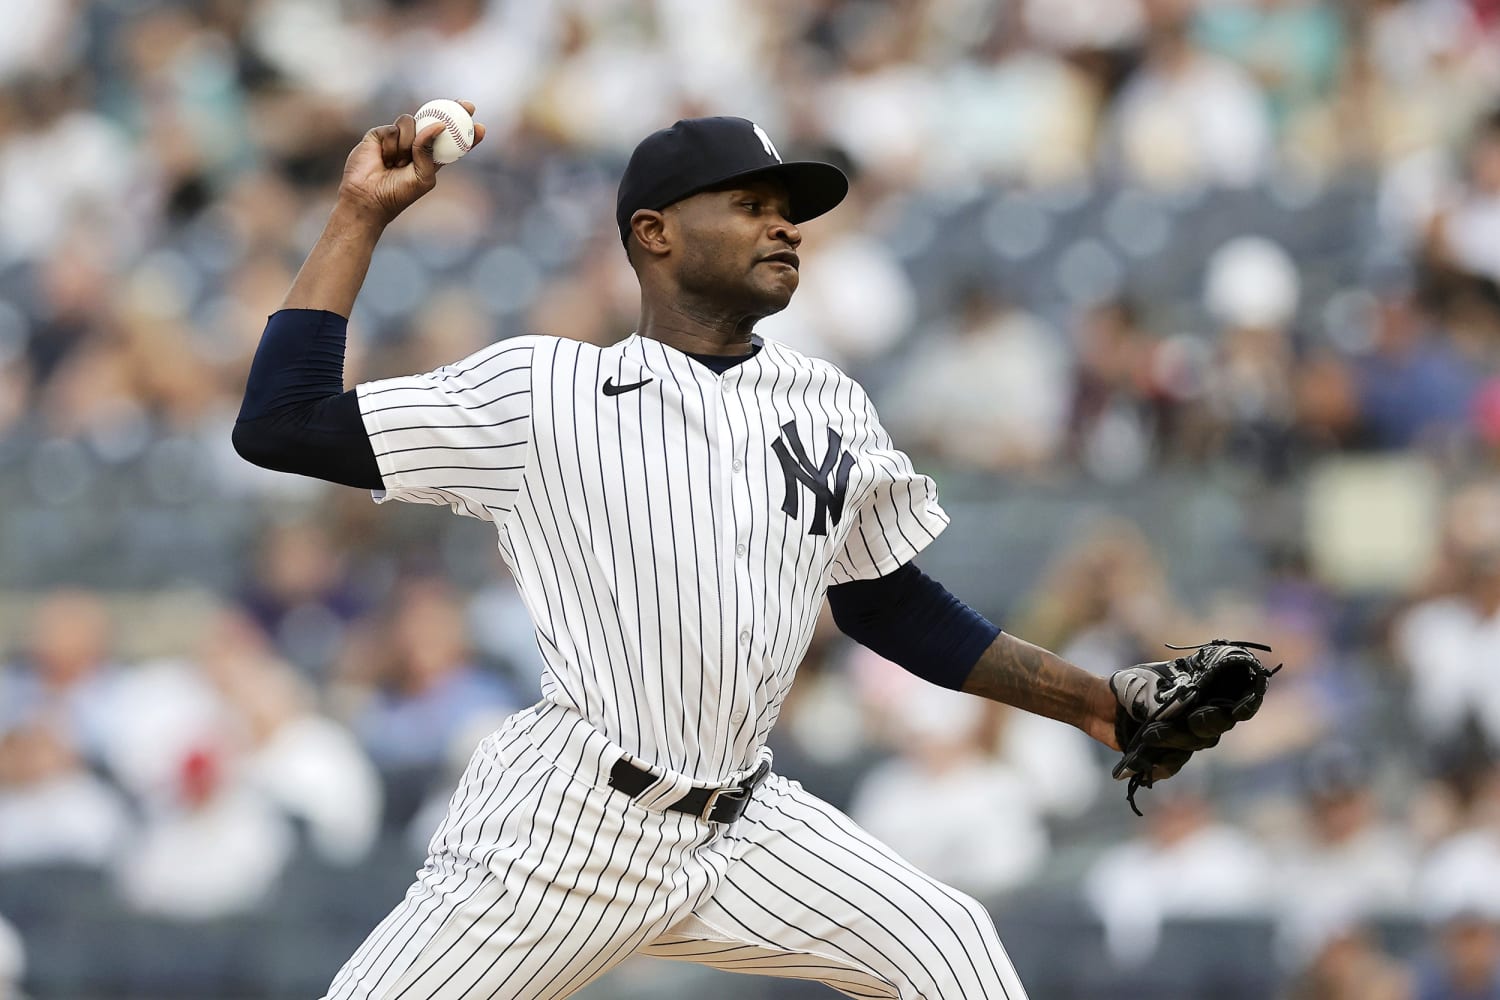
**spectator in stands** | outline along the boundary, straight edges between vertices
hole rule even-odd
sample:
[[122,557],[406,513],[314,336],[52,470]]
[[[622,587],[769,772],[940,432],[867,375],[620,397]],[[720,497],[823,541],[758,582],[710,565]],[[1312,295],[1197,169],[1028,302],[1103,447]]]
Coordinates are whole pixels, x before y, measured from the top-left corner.
[[[0,262],[36,261],[46,257],[81,220],[88,220],[90,229],[110,234],[105,246],[116,246],[140,239],[148,219],[140,217],[141,200],[131,197],[132,191],[144,194],[151,169],[159,162],[132,141],[131,133],[91,103],[86,75],[64,70],[60,75],[26,77],[14,83],[18,98],[7,107],[9,124],[7,141],[0,144],[0,211],[10,222],[0,234]],[[35,149],[66,148],[71,154],[65,157],[37,157]],[[4,15],[7,22],[18,12],[8,6]],[[47,191],[47,197],[35,197],[36,191]]]
[[1163,922],[1169,919],[1260,916],[1266,914],[1273,901],[1273,869],[1261,847],[1243,832],[1219,818],[1201,789],[1202,762],[1140,796],[1146,814],[1145,833],[1103,851],[1088,871],[1082,887],[1085,900],[1104,923],[1108,950],[1120,961],[1133,964],[1152,954]]
[[1428,444],[1439,447],[1464,434],[1483,375],[1456,347],[1450,335],[1415,296],[1395,289],[1383,293],[1374,312],[1371,351],[1355,360],[1354,373],[1359,410],[1360,435],[1369,445],[1383,449],[1403,449]]
[[1175,430],[1173,398],[1155,368],[1157,339],[1145,326],[1137,303],[1117,298],[1088,310],[1081,318],[1075,334],[1077,358],[1069,421],[1069,450],[1074,460],[1101,480],[1109,482],[1130,481],[1145,475],[1168,447]]
[[1454,817],[1452,830],[1430,849],[1418,870],[1414,897],[1422,915],[1435,925],[1466,915],[1473,915],[1491,921],[1500,921],[1500,767],[1492,766],[1474,780],[1471,793]]
[[853,819],[922,871],[982,899],[990,899],[1035,875],[1049,854],[1049,840],[1042,818],[1042,805],[1022,771],[996,757],[986,745],[983,708],[972,699],[929,685],[898,671],[888,682],[903,693],[900,712],[889,713],[888,722],[895,756],[873,767],[856,788],[849,812]]
[[1394,652],[1410,678],[1411,711],[1420,736],[1433,748],[1452,748],[1464,738],[1469,722],[1473,722],[1491,753],[1500,748],[1500,693],[1494,684],[1493,665],[1500,662],[1500,485],[1481,483],[1458,492],[1449,503],[1446,521],[1447,557],[1452,566],[1453,590],[1421,601],[1399,618],[1393,633]]
[[1232,457],[1251,463],[1266,477],[1276,481],[1286,477],[1298,441],[1294,389],[1295,358],[1292,328],[1300,300],[1300,280],[1294,263],[1283,247],[1267,238],[1242,235],[1223,244],[1210,256],[1204,283],[1204,306],[1219,326],[1215,336],[1215,358],[1204,396],[1220,429],[1224,450]]
[[1431,236],[1431,252],[1437,260],[1458,270],[1500,281],[1500,108],[1495,108],[1478,122],[1468,150],[1464,180],[1434,220]]
[[381,788],[376,770],[350,732],[314,710],[314,694],[290,666],[273,655],[263,632],[251,621],[236,612],[225,612],[212,624],[198,654],[203,673],[223,699],[234,720],[238,765],[248,785],[269,799],[307,834],[310,845],[324,859],[343,864],[355,863],[368,853],[381,826]]
[[476,665],[461,602],[451,585],[437,579],[412,579],[398,586],[390,611],[374,623],[371,631],[346,647],[341,696],[350,724],[385,780],[386,825],[402,827],[411,819],[456,746],[465,753],[521,702],[501,677]]
[[[1060,451],[1065,435],[1069,400],[1070,362],[1056,335],[1034,314],[998,300],[985,288],[971,287],[951,328],[919,334],[921,350],[901,371],[882,408],[883,417],[909,448],[964,468],[1037,472]],[[934,405],[934,387],[942,387],[942,406]]]
[[1332,968],[1348,968],[1362,941],[1356,930],[1367,918],[1406,914],[1410,911],[1417,857],[1415,845],[1380,815],[1364,756],[1345,744],[1329,743],[1304,756],[1304,789],[1302,826],[1293,836],[1277,847],[1278,903],[1282,942],[1298,954],[1319,953],[1318,941],[1327,939],[1329,926],[1342,927],[1351,938],[1335,935],[1335,942],[1324,942],[1322,950],[1333,948],[1336,954],[1324,956]]
[[123,852],[115,869],[120,895],[129,906],[143,913],[183,920],[208,920],[252,911],[265,903],[297,846],[293,826],[272,801],[245,780],[234,754],[223,742],[209,739],[189,749],[173,763],[172,786],[148,802],[140,829]]
[[1262,178],[1271,160],[1271,124],[1263,96],[1249,77],[1235,65],[1198,47],[1192,36],[1193,0],[1147,0],[1148,33],[1143,60],[1125,83],[1113,107],[1107,129],[1109,150],[1128,179],[1147,186],[1165,188],[1200,185],[1245,187]]
[[1328,931],[1311,958],[1294,978],[1284,1000],[1414,1000],[1412,978],[1408,970],[1381,950],[1370,932],[1363,926],[1346,924]]
[[1041,582],[1018,613],[1017,634],[1035,635],[1071,661],[1103,676],[1126,664],[1156,660],[1162,652],[1161,637],[1178,632],[1187,623],[1170,588],[1165,569],[1137,524],[1122,518],[1101,518],[1071,530],[1072,541],[1055,555]]
[[1193,35],[1206,50],[1224,56],[1248,72],[1265,95],[1273,120],[1279,128],[1295,128],[1297,118],[1314,110],[1330,96],[1341,69],[1344,45],[1342,18],[1333,4],[1317,0],[1242,0],[1238,2],[1201,5],[1193,22]]
[[0,736],[0,867],[35,865],[75,865],[104,868],[113,858],[127,833],[130,821],[124,798],[85,767],[70,744],[42,721],[17,724]]
[[82,590],[59,590],[43,596],[30,616],[26,645],[15,662],[0,669],[0,731],[23,722],[45,720],[85,763],[99,765],[106,740],[114,726],[117,708],[114,702],[121,670],[113,659],[111,614],[98,594]]
[[1037,44],[1018,5],[990,6],[992,24],[974,33],[979,39],[970,58],[954,60],[936,74],[944,95],[939,120],[945,138],[928,153],[938,180],[965,186],[977,182],[1001,184],[1019,182],[1032,188],[1074,182],[1088,175],[1102,94],[1078,62],[1068,60],[1048,44]]
[[370,604],[352,580],[345,565],[345,558],[324,526],[306,520],[274,523],[263,536],[253,577],[241,603],[276,644],[278,651],[299,667],[316,675],[327,675],[348,627]]
[[1442,923],[1434,953],[1418,966],[1414,1000],[1500,1000],[1500,919],[1470,912],[1455,915]]

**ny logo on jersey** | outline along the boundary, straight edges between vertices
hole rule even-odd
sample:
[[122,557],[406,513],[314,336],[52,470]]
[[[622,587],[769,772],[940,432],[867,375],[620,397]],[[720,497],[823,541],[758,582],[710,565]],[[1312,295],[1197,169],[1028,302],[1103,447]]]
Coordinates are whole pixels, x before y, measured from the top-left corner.
[[752,123],[752,127],[755,134],[760,140],[766,152],[771,156],[776,159],[778,163],[783,162],[781,157],[768,135],[758,124]]
[[781,510],[790,517],[798,517],[800,486],[811,490],[815,503],[809,535],[826,535],[826,517],[831,516],[834,526],[838,525],[842,516],[850,471],[855,463],[854,457],[841,449],[841,437],[834,429],[828,428],[828,444],[821,463],[815,466],[810,460],[792,421],[781,426],[781,434],[770,446],[780,461],[785,478],[786,494]]

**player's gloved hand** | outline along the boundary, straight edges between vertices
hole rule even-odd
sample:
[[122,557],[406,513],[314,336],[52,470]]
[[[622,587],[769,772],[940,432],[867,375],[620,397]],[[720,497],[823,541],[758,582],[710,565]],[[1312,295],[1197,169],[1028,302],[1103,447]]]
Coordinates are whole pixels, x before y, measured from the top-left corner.
[[[371,128],[347,158],[338,194],[340,202],[382,225],[387,224],[435,186],[439,165],[433,159],[433,145],[443,128],[441,123],[433,123],[418,133],[413,115],[402,114],[392,124]],[[476,147],[483,139],[486,126],[476,123],[473,142]],[[476,107],[471,102],[459,101],[472,116]]]
[[1114,778],[1130,778],[1128,799],[1133,810],[1135,789],[1175,775],[1195,752],[1216,746],[1224,732],[1255,715],[1263,702],[1273,670],[1266,669],[1250,649],[1269,649],[1257,643],[1216,640],[1195,648],[1190,655],[1171,660],[1136,665],[1116,672],[1108,681],[1117,701],[1115,736],[1123,755],[1112,771]]

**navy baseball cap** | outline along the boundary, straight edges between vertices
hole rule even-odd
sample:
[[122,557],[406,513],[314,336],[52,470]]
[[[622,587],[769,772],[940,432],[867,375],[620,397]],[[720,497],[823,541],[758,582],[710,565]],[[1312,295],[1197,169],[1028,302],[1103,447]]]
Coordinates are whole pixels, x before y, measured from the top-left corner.
[[688,196],[745,178],[767,176],[785,183],[790,199],[790,221],[798,224],[827,212],[843,200],[849,189],[848,177],[835,165],[813,161],[784,162],[767,134],[757,124],[739,117],[707,117],[681,120],[648,136],[635,149],[622,176],[617,197],[617,216],[622,242],[628,246],[632,216],[639,209],[659,210]]

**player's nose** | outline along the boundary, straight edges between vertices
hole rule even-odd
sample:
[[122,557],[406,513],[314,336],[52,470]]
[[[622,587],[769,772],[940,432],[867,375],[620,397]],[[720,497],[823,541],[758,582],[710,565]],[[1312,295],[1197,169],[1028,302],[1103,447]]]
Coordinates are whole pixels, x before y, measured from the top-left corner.
[[803,240],[798,226],[783,217],[772,225],[770,232],[771,238],[785,243],[795,250]]

